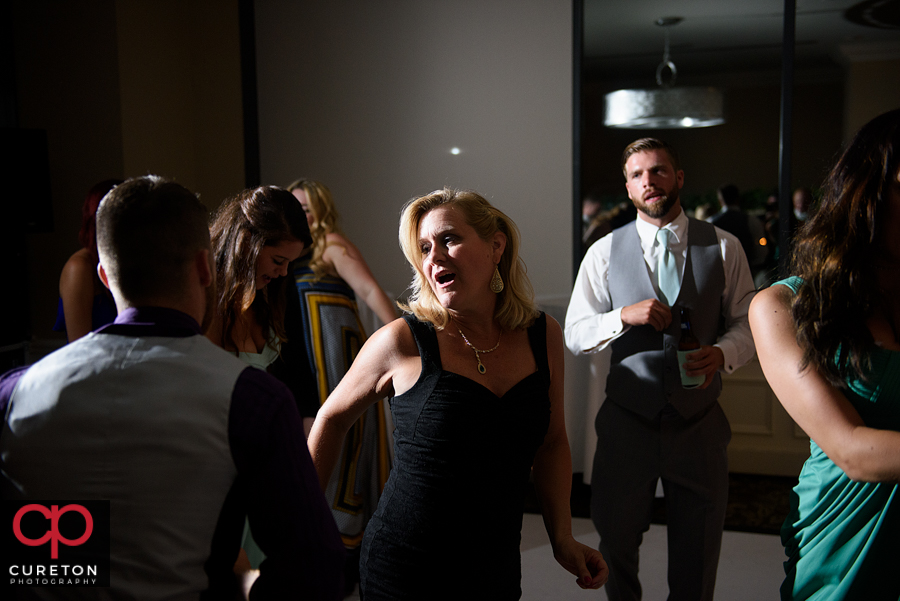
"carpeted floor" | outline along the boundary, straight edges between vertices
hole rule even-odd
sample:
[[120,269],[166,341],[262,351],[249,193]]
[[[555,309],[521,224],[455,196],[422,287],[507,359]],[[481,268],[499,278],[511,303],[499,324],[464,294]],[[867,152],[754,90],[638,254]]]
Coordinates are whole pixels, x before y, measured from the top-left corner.
[[725,528],[727,530],[767,534],[780,534],[782,524],[789,511],[790,501],[793,487],[797,484],[797,477],[767,476],[748,474],[730,474],[729,499],[726,511]]
[[[750,474],[730,474],[729,491],[729,501],[726,511],[725,530],[765,534],[779,534],[781,526],[788,512],[791,490],[797,481],[797,477],[766,476]],[[590,518],[590,487],[582,482],[582,474],[574,474],[571,503],[573,517]],[[664,500],[658,497],[654,504],[653,524],[666,524]],[[532,489],[529,493],[526,503],[526,511],[539,514],[539,507]]]

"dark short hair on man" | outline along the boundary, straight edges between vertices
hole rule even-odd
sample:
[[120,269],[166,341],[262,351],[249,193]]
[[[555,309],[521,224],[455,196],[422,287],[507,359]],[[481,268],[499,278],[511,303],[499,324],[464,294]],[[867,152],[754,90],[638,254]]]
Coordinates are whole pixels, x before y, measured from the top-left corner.
[[127,180],[111,191],[102,201],[97,213],[97,242],[101,263],[109,279],[115,283],[123,296],[133,302],[178,294],[184,291],[188,272],[197,252],[210,247],[206,208],[193,193],[178,184],[152,175]]
[[676,172],[681,170],[680,163],[677,153],[673,147],[665,141],[655,138],[640,138],[628,145],[623,152],[621,163],[623,173],[625,173],[625,166],[629,157],[640,152],[655,150],[664,150],[669,156],[673,167]]

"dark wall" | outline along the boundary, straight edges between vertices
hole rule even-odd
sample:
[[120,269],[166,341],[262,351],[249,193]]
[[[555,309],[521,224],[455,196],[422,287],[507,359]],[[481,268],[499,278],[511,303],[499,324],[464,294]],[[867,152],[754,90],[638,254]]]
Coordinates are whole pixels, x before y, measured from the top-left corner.
[[[62,338],[51,331],[56,315],[59,273],[66,260],[79,246],[77,238],[82,203],[89,188],[99,181],[123,175],[121,110],[120,106],[115,2],[111,0],[90,0],[77,2],[16,0],[12,5],[13,64],[18,127],[46,131],[50,176],[52,227],[40,232],[26,234],[25,250],[28,278],[24,281],[16,281],[10,292],[26,301],[30,308],[33,336],[40,338]],[[11,203],[29,203],[31,198],[6,198]]]

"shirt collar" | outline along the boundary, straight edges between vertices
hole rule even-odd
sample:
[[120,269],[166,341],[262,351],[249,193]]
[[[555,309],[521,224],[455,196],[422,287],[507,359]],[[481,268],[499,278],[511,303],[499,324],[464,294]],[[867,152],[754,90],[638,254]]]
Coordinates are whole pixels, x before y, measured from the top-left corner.
[[178,310],[160,307],[130,307],[117,315],[115,322],[98,329],[99,333],[132,336],[149,336],[184,337],[201,334],[201,328],[194,318]]
[[[636,221],[637,231],[643,248],[648,249],[654,245],[657,233],[662,228],[658,228],[654,225],[637,216]],[[671,231],[675,235],[675,240],[670,244],[683,244],[686,239],[686,235],[688,228],[688,219],[683,209],[674,220],[663,227]]]

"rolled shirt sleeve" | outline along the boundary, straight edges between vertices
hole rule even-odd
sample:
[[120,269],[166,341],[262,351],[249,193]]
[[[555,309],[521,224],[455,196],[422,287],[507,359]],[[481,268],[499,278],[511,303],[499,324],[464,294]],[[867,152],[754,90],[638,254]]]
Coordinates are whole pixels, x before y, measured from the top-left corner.
[[725,331],[715,345],[723,351],[724,363],[722,371],[729,374],[750,361],[756,355],[749,323],[748,314],[750,304],[755,294],[754,284],[745,253],[736,237],[716,227],[716,232],[720,246],[725,274],[725,287],[722,297],[722,303],[725,326]]
[[580,266],[566,314],[564,333],[566,345],[576,355],[601,351],[630,328],[621,321],[621,307],[613,309],[608,287],[609,256],[611,251],[611,242],[613,234],[608,234],[591,246]]

